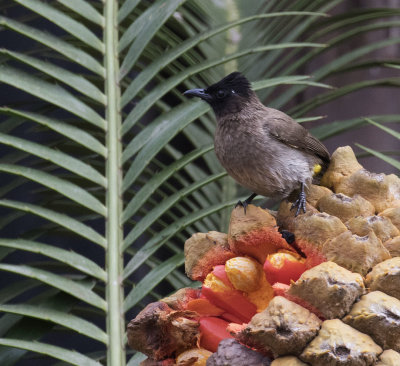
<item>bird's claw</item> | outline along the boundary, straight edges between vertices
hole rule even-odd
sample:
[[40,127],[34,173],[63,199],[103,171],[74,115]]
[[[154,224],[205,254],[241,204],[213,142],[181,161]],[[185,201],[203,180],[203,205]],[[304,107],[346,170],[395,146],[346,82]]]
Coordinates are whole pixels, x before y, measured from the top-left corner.
[[239,205],[243,207],[244,211],[245,216],[246,215],[246,211],[248,206],[257,195],[256,193],[252,193],[247,199],[242,202],[240,199],[235,206],[235,210]]
[[290,209],[291,210],[296,207],[297,207],[297,210],[295,216],[296,217],[298,216],[301,210],[303,210],[304,213],[306,213],[306,195],[304,191],[304,183],[301,183],[301,188],[300,192],[299,197],[292,205]]
[[248,204],[247,200],[243,201],[243,203],[240,199],[236,204],[235,206],[235,210],[238,206],[242,206],[244,210],[244,214],[246,215],[246,213],[247,207],[249,203]]
[[302,209],[305,214],[306,212],[306,197],[304,191],[300,192],[299,197],[292,205],[290,209],[291,210],[296,207],[297,207],[297,212],[296,210],[295,217],[299,216],[298,215]]

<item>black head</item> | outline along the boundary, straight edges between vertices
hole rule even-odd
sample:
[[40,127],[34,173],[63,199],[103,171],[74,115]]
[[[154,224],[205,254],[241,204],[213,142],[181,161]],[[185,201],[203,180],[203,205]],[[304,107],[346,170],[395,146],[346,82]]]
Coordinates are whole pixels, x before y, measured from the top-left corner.
[[239,112],[254,93],[251,88],[250,82],[239,72],[233,72],[225,77],[221,80],[205,89],[193,89],[185,91],[184,95],[192,97],[198,97],[209,103],[218,117],[226,114]]

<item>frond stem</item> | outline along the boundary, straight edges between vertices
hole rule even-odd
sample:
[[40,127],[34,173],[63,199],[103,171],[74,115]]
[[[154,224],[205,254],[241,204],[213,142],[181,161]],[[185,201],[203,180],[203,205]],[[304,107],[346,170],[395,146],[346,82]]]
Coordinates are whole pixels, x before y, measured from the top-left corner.
[[117,78],[119,71],[118,48],[118,23],[117,19],[118,9],[118,1],[114,0],[104,1],[105,11],[104,15],[105,21],[104,37],[105,49],[105,89],[107,101],[106,116],[107,125],[106,142],[107,151],[106,172],[107,185],[106,198],[107,213],[106,228],[107,247],[106,252],[106,267],[107,273],[106,296],[108,305],[107,318],[107,331],[109,338],[109,346],[107,354],[107,366],[122,366],[126,364],[124,344],[124,321],[122,275],[122,240],[121,217],[122,213],[121,184],[122,179],[121,168],[121,153],[120,130],[121,123],[120,110],[120,88]]

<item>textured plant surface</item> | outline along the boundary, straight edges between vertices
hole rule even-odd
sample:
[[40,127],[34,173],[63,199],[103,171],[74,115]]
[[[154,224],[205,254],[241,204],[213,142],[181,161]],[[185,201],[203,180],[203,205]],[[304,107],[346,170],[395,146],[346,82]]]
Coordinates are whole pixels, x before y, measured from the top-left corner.
[[[326,62],[310,76],[302,75],[300,70],[332,49],[368,32],[398,26],[398,10],[379,8],[326,17],[341,1],[203,1],[159,0],[153,1],[16,0],[0,2],[0,32],[8,47],[0,49],[0,79],[5,100],[1,106],[0,142],[2,146],[0,193],[1,218],[0,265],[2,272],[0,335],[0,365],[64,364],[83,365],[136,365],[144,357],[126,351],[125,325],[144,305],[191,283],[180,271],[184,260],[182,244],[191,233],[226,228],[228,210],[237,200],[236,188],[216,161],[212,148],[214,120],[205,103],[184,100],[182,90],[212,83],[237,68],[246,74],[261,97],[271,107],[281,108],[300,121],[319,119],[311,114],[314,108],[359,89],[374,86],[398,86],[396,78],[367,80],[332,89],[324,82],[335,73],[371,67],[398,67],[395,61],[370,57],[372,52],[400,42],[399,38],[378,39],[373,43],[344,51],[340,57]],[[312,132],[317,137],[323,139],[366,123],[361,117],[320,126]],[[387,125],[398,120],[398,116],[378,115],[366,120],[398,138],[399,134]],[[308,88],[319,88],[320,93],[290,108],[290,102]],[[393,157],[365,148],[395,166],[400,165]]]

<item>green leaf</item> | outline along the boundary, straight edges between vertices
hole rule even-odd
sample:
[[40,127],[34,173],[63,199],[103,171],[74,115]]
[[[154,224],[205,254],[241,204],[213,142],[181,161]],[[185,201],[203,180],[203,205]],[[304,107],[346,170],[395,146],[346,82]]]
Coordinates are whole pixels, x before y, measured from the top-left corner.
[[103,129],[105,128],[105,121],[94,110],[78,99],[66,90],[56,84],[51,83],[10,66],[3,64],[0,67],[0,81],[15,87],[68,111],[94,125]]
[[[375,22],[364,25],[359,25],[350,29],[346,32],[342,32],[336,37],[330,40],[331,47],[337,44],[339,44],[344,40],[348,39],[362,33],[368,33],[366,32],[387,28],[399,27],[399,21],[392,21],[386,20],[382,22]],[[397,13],[400,14],[400,12]]]
[[120,8],[118,12],[118,22],[122,22],[125,18],[129,16],[130,14],[136,7],[140,2],[140,0],[128,0],[124,1]]
[[[346,65],[338,69],[335,73],[336,74],[340,75],[346,73],[348,73],[354,71],[360,71],[364,69],[368,70],[372,68],[381,68],[386,67],[387,63],[389,60],[387,59],[378,59],[372,58],[365,60],[363,60]],[[390,62],[393,62],[393,60],[390,60]]]
[[295,119],[296,122],[301,123],[314,121],[319,120],[326,118],[326,116],[316,116],[312,117],[308,117],[300,118]]
[[84,0],[56,0],[60,3],[67,7],[81,16],[100,26],[104,26],[104,19],[102,15],[88,2]]
[[21,176],[41,184],[50,188],[89,209],[103,216],[106,216],[106,207],[96,198],[85,190],[75,184],[42,171],[22,166],[0,163],[0,171]]
[[[396,138],[400,140],[400,133],[394,130],[382,125],[383,124],[378,123],[373,120],[369,118],[365,118],[365,122],[366,121],[371,124],[379,128]],[[399,119],[400,121],[400,118]]]
[[296,75],[292,76],[285,76],[267,79],[256,81],[251,83],[252,87],[252,89],[257,90],[259,90],[273,86],[285,84],[290,84],[297,81],[301,81],[306,80],[310,78],[310,76],[304,75]]
[[[0,330],[4,327],[12,327],[2,334],[7,334],[7,338],[18,339],[28,341],[38,340],[54,328],[53,324],[35,319],[11,314],[5,314],[0,320]],[[50,307],[53,309],[67,313],[71,311],[74,306],[80,301],[54,288],[50,288],[33,297],[26,301],[26,303],[33,304],[45,307]],[[13,365],[27,353],[28,351],[9,347],[0,347],[0,363],[3,365]],[[89,289],[93,288],[94,282],[90,280],[81,280],[80,283]]]
[[28,251],[44,255],[62,262],[80,271],[103,281],[106,281],[107,276],[105,271],[94,262],[88,258],[77,253],[69,251],[50,245],[45,244],[38,242],[20,239],[0,239],[0,246]]
[[400,65],[387,63],[384,65],[390,68],[399,69],[400,69]]
[[97,170],[77,159],[65,153],[46,147],[46,146],[13,136],[0,133],[0,143],[4,144],[37,156],[43,159],[50,161],[55,164],[99,185],[105,187],[106,183],[105,179]]
[[332,86],[324,83],[315,82],[305,80],[307,81],[296,81],[285,83],[283,84],[300,85],[304,85],[318,87],[328,89],[335,89]]
[[137,156],[125,175],[123,182],[123,189],[126,190],[137,178],[144,169],[160,150],[165,143],[171,140],[174,136],[191,122],[208,110],[209,107],[199,101],[200,102],[186,103],[171,110],[171,112],[160,116],[153,124],[157,124],[157,128],[152,130],[148,129],[151,133],[148,137],[148,141],[144,139],[137,141],[140,138],[136,138],[132,141],[125,150],[122,156],[123,161],[127,161],[136,150],[139,147],[132,142],[136,140],[140,147],[141,144],[146,143]]
[[153,4],[133,23],[131,27],[127,29],[121,37],[119,45],[121,51],[134,40],[127,53],[120,67],[120,75],[119,79],[122,80],[132,68],[148,43],[165,22],[185,0],[158,0]]
[[325,24],[321,29],[313,33],[313,38],[319,38],[333,31],[342,29],[351,25],[357,24],[357,27],[359,27],[358,23],[367,22],[372,23],[369,21],[376,19],[382,19],[387,17],[396,16],[400,13],[398,9],[392,8],[373,8],[369,9],[355,9],[348,12],[338,14],[330,17],[324,20]]
[[0,305],[0,311],[10,313],[31,317],[52,322],[70,329],[88,337],[92,338],[101,342],[107,345],[107,335],[100,328],[84,319],[68,313],[56,310],[52,308],[26,304],[14,304],[10,305]]
[[47,3],[41,1],[35,0],[15,0],[15,1],[42,16],[74,36],[83,42],[87,45],[103,53],[104,53],[104,46],[102,42],[98,39],[96,35],[81,23],[68,16],[62,12],[51,6]]
[[102,310],[107,310],[107,303],[99,296],[90,290],[85,286],[66,277],[33,267],[25,265],[16,265],[0,263],[0,270],[9,272],[35,279],[69,294],[70,295],[79,299]]
[[32,121],[38,123],[51,129],[59,133],[85,147],[99,154],[104,157],[106,157],[107,152],[104,146],[94,137],[84,130],[52,118],[47,117],[43,115],[36,113],[18,110],[5,107],[0,107],[0,113],[8,114]]
[[22,294],[26,291],[36,287],[39,285],[36,281],[29,279],[27,280],[23,280],[16,283],[12,283],[12,284],[7,286],[0,289],[0,302],[1,304],[5,303]]
[[341,87],[329,92],[322,94],[318,95],[314,98],[310,99],[306,102],[299,104],[295,107],[290,110],[290,113],[296,116],[305,114],[309,111],[314,109],[321,105],[325,104],[333,100],[356,91],[362,89],[370,87],[382,86],[391,87],[396,87],[400,86],[400,79],[392,78],[386,78],[384,79],[368,80],[354,83]]
[[0,206],[12,208],[36,215],[55,223],[75,233],[80,236],[85,238],[94,243],[98,244],[103,247],[107,245],[104,237],[99,234],[94,230],[88,226],[71,217],[33,204],[3,199],[0,199]]
[[[339,134],[362,126],[366,124],[365,118],[363,117],[339,121],[334,121],[311,129],[312,134],[316,137],[320,139],[325,139]],[[383,122],[388,122],[400,119],[400,115],[380,115],[376,116],[372,116],[369,118]]]
[[132,244],[153,222],[163,214],[163,212],[170,208],[180,200],[187,195],[198,190],[203,186],[208,184],[223,177],[228,173],[222,172],[210,176],[200,181],[196,182],[189,186],[179,191],[175,194],[165,199],[157,206],[146,215],[140,222],[140,224],[135,226],[128,234],[124,240],[124,246],[128,246]]
[[34,68],[64,83],[70,87],[96,101],[104,105],[106,104],[105,96],[98,88],[81,75],[71,72],[52,63],[29,56],[19,52],[12,51],[1,49],[0,53],[10,57]]
[[[382,41],[372,43],[368,45],[357,48],[350,51],[320,67],[317,71],[313,73],[313,79],[316,81],[320,80],[336,72],[340,68],[350,64],[356,60],[376,50],[392,45],[400,43],[400,38],[390,38]],[[294,87],[290,90],[285,93],[285,100],[288,101],[292,99],[296,94],[305,89],[304,85],[300,87]],[[304,60],[297,63],[303,64]]]
[[28,350],[50,356],[54,358],[68,362],[70,364],[78,366],[103,366],[98,362],[93,360],[82,354],[75,351],[71,351],[60,347],[38,342],[23,341],[16,339],[12,339],[0,338],[0,345]]
[[15,221],[25,215],[21,212],[14,212],[16,211],[9,213],[8,215],[4,215],[1,217],[0,218],[0,229],[4,229],[6,226]]
[[141,280],[128,294],[125,299],[124,303],[124,307],[125,311],[129,310],[134,306],[144,297],[148,294],[151,289],[161,282],[163,278],[167,276],[170,273],[176,268],[180,266],[184,263],[184,257],[183,253],[178,253],[161,264],[152,270],[144,277]]
[[104,76],[104,68],[96,59],[87,53],[76,47],[71,45],[71,43],[64,41],[60,38],[52,35],[48,33],[27,25],[21,22],[16,21],[6,17],[0,16],[0,26],[2,26],[19,33],[36,41],[60,53],[72,61],[97,74],[97,75]]
[[365,151],[375,156],[389,164],[393,166],[397,169],[400,170],[400,162],[396,160],[373,149],[369,148],[357,143],[354,144],[359,147]]
[[122,219],[124,223],[137,212],[138,208],[142,206],[156,190],[162,184],[175,173],[182,168],[207,152],[213,150],[213,145],[209,145],[202,148],[194,150],[180,159],[176,161],[151,178],[134,196],[123,211]]

